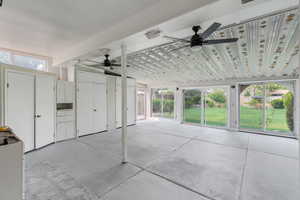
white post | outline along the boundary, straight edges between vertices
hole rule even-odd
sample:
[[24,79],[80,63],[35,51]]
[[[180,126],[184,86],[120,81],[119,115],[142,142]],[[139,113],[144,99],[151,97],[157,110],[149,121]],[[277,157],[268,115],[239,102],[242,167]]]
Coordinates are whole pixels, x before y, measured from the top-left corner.
[[122,157],[122,162],[123,164],[127,163],[127,64],[126,45],[122,43],[121,48],[122,53],[121,62],[122,80]]

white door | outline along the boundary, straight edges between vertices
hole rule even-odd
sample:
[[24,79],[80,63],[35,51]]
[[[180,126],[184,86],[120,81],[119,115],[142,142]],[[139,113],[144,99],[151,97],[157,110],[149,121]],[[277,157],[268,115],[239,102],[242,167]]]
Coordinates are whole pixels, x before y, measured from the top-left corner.
[[24,151],[26,152],[34,149],[34,75],[16,72],[11,72],[7,71],[7,79],[6,102],[6,107],[5,124],[12,128],[14,132],[24,143]]
[[55,128],[55,102],[56,104],[55,97],[55,79],[53,76],[45,75],[36,75],[36,96],[35,101],[36,99],[35,107],[36,105],[35,120],[36,118],[35,125],[35,129],[36,127],[35,134],[36,148],[39,148],[45,146],[54,142]]
[[95,133],[103,131],[107,129],[107,106],[106,101],[107,103],[106,88],[106,84],[102,83],[93,83],[93,108],[93,133]]
[[93,93],[93,83],[89,82],[80,82],[78,83],[77,104],[77,119],[78,135],[80,136],[89,134],[93,133]]
[[136,123],[135,120],[136,112],[135,95],[135,87],[131,86],[130,85],[127,89],[127,123],[128,125],[132,125]]

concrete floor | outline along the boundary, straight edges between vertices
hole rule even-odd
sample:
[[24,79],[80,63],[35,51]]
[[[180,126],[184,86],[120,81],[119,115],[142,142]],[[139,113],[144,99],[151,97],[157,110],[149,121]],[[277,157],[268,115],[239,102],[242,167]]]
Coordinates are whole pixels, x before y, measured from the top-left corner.
[[120,130],[83,137],[79,139],[58,143],[26,155],[26,174],[25,187],[27,200],[94,200],[98,199],[109,200],[164,200],[168,199],[177,200],[293,200],[299,200],[299,169],[298,142],[295,140],[276,137],[233,132],[223,130],[183,125],[167,120],[156,121],[152,120],[139,123],[135,126],[129,127],[129,163],[125,165],[120,164],[121,157]]

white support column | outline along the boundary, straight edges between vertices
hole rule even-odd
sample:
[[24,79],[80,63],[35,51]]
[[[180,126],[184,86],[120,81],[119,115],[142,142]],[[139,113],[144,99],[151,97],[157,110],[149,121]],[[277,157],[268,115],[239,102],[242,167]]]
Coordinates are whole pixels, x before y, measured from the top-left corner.
[[126,45],[122,43],[121,48],[122,53],[121,62],[122,80],[122,162],[123,164],[127,163],[127,64]]

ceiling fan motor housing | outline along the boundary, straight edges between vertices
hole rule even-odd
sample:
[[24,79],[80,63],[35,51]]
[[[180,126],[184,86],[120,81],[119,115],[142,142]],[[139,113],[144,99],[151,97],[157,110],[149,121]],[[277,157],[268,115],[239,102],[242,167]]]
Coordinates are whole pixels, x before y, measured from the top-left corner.
[[191,41],[191,47],[198,46],[202,46],[203,42],[203,39],[197,34],[195,35],[193,35]]

